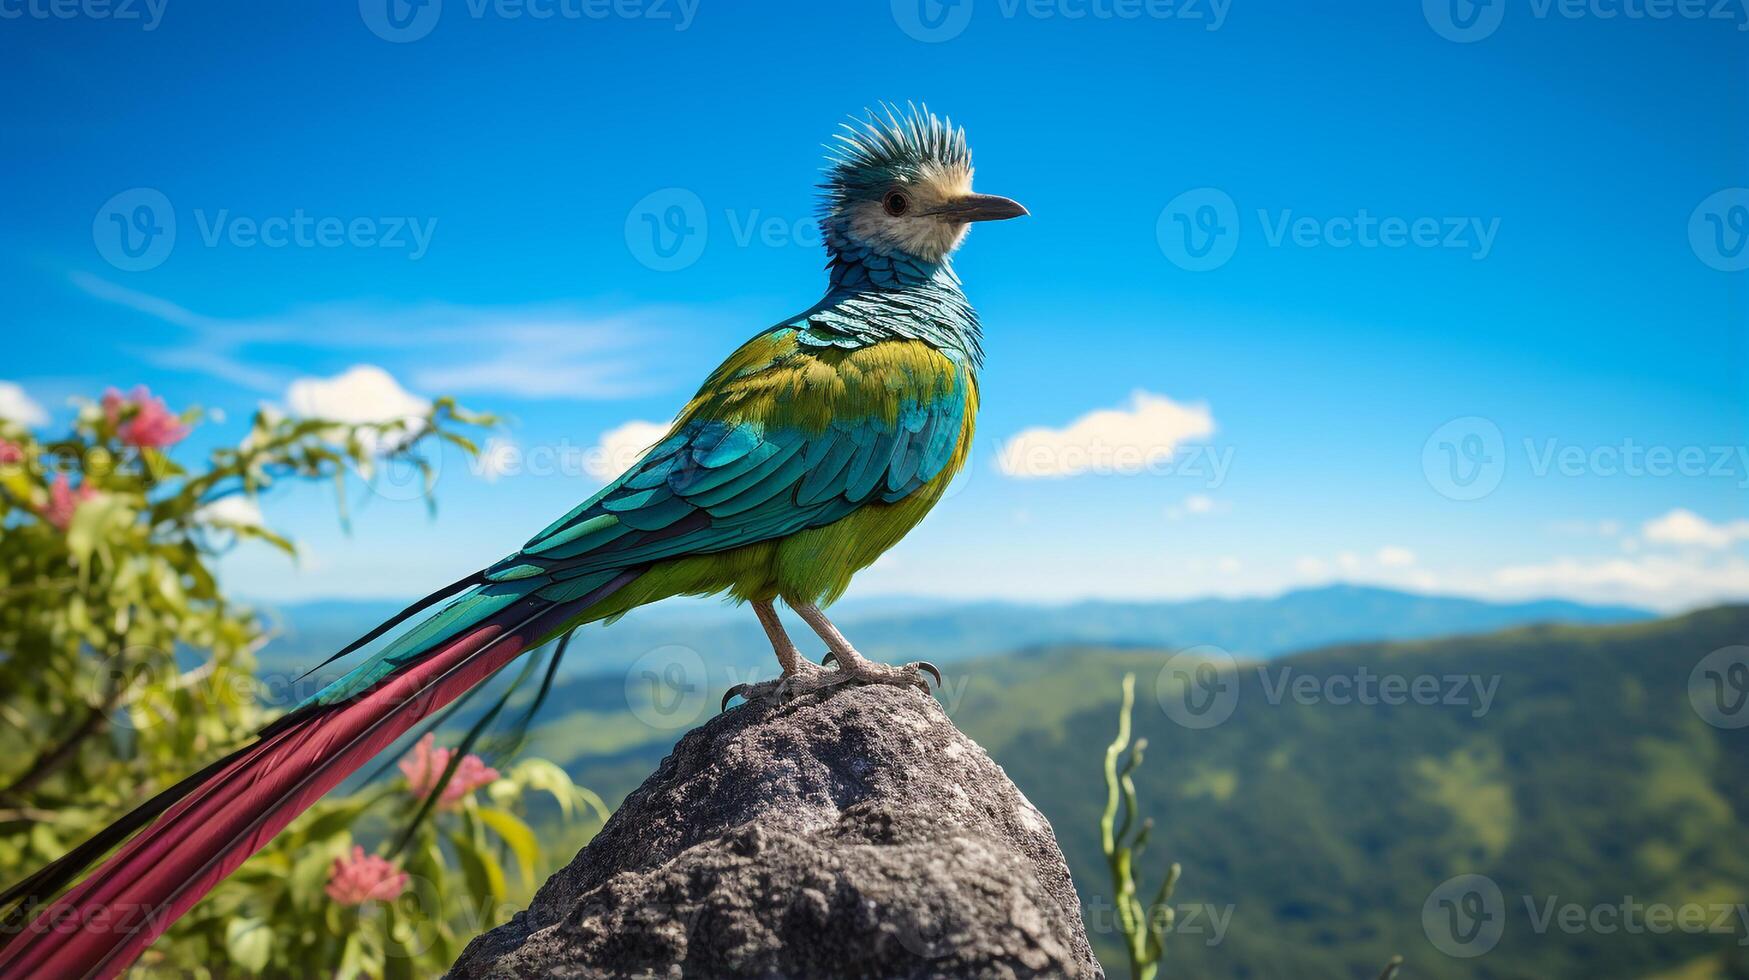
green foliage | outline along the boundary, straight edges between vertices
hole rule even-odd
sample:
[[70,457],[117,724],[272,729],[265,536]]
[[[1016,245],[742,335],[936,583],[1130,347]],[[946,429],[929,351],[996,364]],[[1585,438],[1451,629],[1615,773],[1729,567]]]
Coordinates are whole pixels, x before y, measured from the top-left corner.
[[[1057,646],[962,663],[950,677],[948,702],[954,722],[987,750],[1054,825],[1083,901],[1090,939],[1110,975],[1123,976],[1127,942],[1118,927],[1099,826],[1108,799],[1089,754],[1108,746],[1121,698],[1116,678],[1134,671],[1140,687],[1131,736],[1148,738],[1156,755],[1130,775],[1143,802],[1172,814],[1154,829],[1152,846],[1185,857],[1191,873],[1176,887],[1169,976],[1371,980],[1394,953],[1408,956],[1401,976],[1425,980],[1578,976],[1642,980],[1749,980],[1749,949],[1742,934],[1533,932],[1522,898],[1595,906],[1624,900],[1733,903],[1749,897],[1749,728],[1715,729],[1696,714],[1687,684],[1699,658],[1749,637],[1749,607],[1736,605],[1648,623],[1603,627],[1539,627],[1424,641],[1346,645],[1238,667],[1237,710],[1222,724],[1198,731],[1178,725],[1157,705],[1155,684],[1173,649]],[[625,711],[622,676],[568,678],[555,691],[532,744],[613,803],[645,778],[679,734],[638,724]],[[1271,702],[1258,668],[1321,679],[1357,673],[1500,678],[1488,711],[1473,703],[1385,705]],[[1508,897],[1509,927],[1497,948],[1474,960],[1454,959],[1432,946],[1423,930],[1422,905],[1441,881],[1471,871],[1492,876]],[[644,734],[638,744],[588,743],[594,718]],[[899,661],[934,652],[913,646],[890,654]],[[1232,916],[1226,930],[1211,927],[1215,913]]]
[[384,898],[353,905],[335,900],[328,890],[337,861],[346,861],[361,833],[403,824],[424,800],[402,779],[390,788],[321,800],[225,881],[148,952],[141,964],[147,971],[187,977],[227,976],[226,963],[249,974],[273,976],[424,977],[444,972],[472,937],[507,920],[570,852],[547,852],[527,820],[525,797],[531,793],[549,794],[566,813],[604,821],[607,812],[601,801],[543,760],[524,759],[484,788],[485,800],[470,792],[455,806],[442,806],[421,825],[394,862],[405,882]]
[[[1112,880],[1118,925],[1124,937],[1132,975],[1135,980],[1153,980],[1165,951],[1165,939],[1173,925],[1175,914],[1169,902],[1182,870],[1178,863],[1172,863],[1153,899],[1145,905],[1141,902],[1134,874],[1134,860],[1145,848],[1153,829],[1153,818],[1145,818],[1137,828],[1138,800],[1132,775],[1142,762],[1147,740],[1138,738],[1131,746],[1131,717],[1134,700],[1135,675],[1127,672],[1123,678],[1118,733],[1105,752],[1104,770],[1108,797],[1100,822],[1101,842]],[[1122,822],[1113,828],[1122,795]],[[1120,770],[1118,762],[1127,745],[1131,750]]]
[[[1131,773],[1140,798],[1172,813],[1153,832],[1153,846],[1184,857],[1192,872],[1176,888],[1170,971],[1187,976],[1289,976],[1314,980],[1370,978],[1396,952],[1409,958],[1402,975],[1433,980],[1522,977],[1645,978],[1690,962],[1716,964],[1721,950],[1742,958],[1740,922],[1733,934],[1533,930],[1524,897],[1590,908],[1624,901],[1733,905],[1749,898],[1749,730],[1713,728],[1694,712],[1687,684],[1698,660],[1749,635],[1749,606],[1707,610],[1651,623],[1606,627],[1540,627],[1436,640],[1342,646],[1237,668],[1238,706],[1224,723],[1202,730],[1183,727],[1154,705],[1153,683],[1172,650],[1064,647],[966,664],[967,693],[952,715],[1052,821],[1081,892],[1094,948],[1114,975],[1127,960],[1124,936],[1114,928],[1107,862],[1096,828],[1108,798],[1089,784],[1088,746],[1108,744],[1121,697],[1112,678],[1134,671],[1141,687],[1131,735],[1174,750]],[[1363,666],[1376,674],[1499,677],[1498,693],[1484,714],[1476,703],[1378,705],[1271,702],[1260,667],[1316,678],[1351,677]],[[1498,946],[1472,961],[1452,958],[1431,945],[1423,929],[1422,905],[1442,881],[1465,872],[1488,875],[1506,895],[1508,926]],[[1226,798],[1192,790],[1200,772],[1238,774]],[[1232,924],[1218,938],[1186,910],[1230,907]],[[1729,976],[1709,969],[1679,974],[1683,980]],[[578,765],[572,775],[590,779],[595,770]]]
[[[476,451],[464,430],[493,423],[442,399],[424,417],[356,425],[256,414],[240,445],[219,447],[193,467],[173,458],[172,447],[203,419],[197,410],[177,416],[143,391],[82,406],[68,436],[47,441],[0,419],[0,885],[18,880],[176,780],[244,743],[281,708],[310,692],[267,684],[256,673],[255,653],[269,638],[257,614],[227,598],[214,573],[214,559],[241,541],[256,540],[296,557],[294,543],[262,525],[249,502],[278,483],[318,481],[333,484],[344,522],[351,475],[380,491],[432,500],[435,470],[427,454],[447,446]],[[446,966],[468,936],[503,919],[510,901],[533,888],[552,861],[525,821],[529,795],[550,796],[567,816],[603,817],[604,805],[550,763],[525,758],[484,788],[443,804],[395,859],[407,881],[392,899],[342,905],[325,894],[336,864],[357,846],[381,840],[420,803],[404,786],[319,801],[166,934],[142,960],[189,975],[424,975]],[[406,474],[412,485],[384,489],[386,473]]]

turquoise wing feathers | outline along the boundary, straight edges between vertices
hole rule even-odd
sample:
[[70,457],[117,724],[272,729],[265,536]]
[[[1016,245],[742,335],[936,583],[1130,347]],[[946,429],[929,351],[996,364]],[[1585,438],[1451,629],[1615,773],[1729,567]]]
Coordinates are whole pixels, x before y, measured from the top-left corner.
[[[527,598],[559,604],[579,601],[624,572],[680,557],[713,554],[831,524],[868,505],[898,503],[942,476],[955,460],[973,398],[969,368],[936,353],[926,363],[952,374],[943,378],[912,378],[916,365],[902,360],[856,376],[859,385],[897,398],[862,400],[871,410],[838,412],[812,423],[795,420],[780,401],[764,411],[737,410],[732,418],[710,417],[708,407],[723,393],[707,386],[692,403],[707,410],[691,411],[629,470],[481,575],[480,584],[309,700],[334,704],[354,696],[427,651]],[[712,380],[742,388],[770,384],[776,373],[798,371],[797,360],[818,360],[818,353],[784,342],[785,356],[770,357],[751,367],[728,362]]]

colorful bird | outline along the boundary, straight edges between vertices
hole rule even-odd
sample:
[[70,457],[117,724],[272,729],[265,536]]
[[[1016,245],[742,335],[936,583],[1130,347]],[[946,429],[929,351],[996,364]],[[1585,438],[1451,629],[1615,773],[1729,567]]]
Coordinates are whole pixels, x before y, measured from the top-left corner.
[[[481,683],[517,656],[580,627],[669,596],[722,594],[752,604],[783,670],[777,681],[731,689],[730,696],[783,697],[847,682],[927,686],[924,662],[892,667],[864,659],[821,610],[934,507],[968,455],[978,403],[980,324],[949,262],[971,223],[1026,215],[1015,200],[973,192],[971,159],[963,131],[923,110],[887,110],[844,126],[834,145],[819,210],[831,275],[825,296],[811,308],[753,336],[710,375],[664,437],[624,474],[496,564],[425,598],[335,656],[350,654],[424,612],[437,611],[262,731],[254,743],[187,778],[0,897],[18,929],[0,950],[0,977],[112,976],[127,967],[159,933],[309,805],[430,713]],[[780,597],[827,644],[827,666],[811,663],[787,636],[774,606]],[[59,900],[54,895],[129,834],[134,838]]]

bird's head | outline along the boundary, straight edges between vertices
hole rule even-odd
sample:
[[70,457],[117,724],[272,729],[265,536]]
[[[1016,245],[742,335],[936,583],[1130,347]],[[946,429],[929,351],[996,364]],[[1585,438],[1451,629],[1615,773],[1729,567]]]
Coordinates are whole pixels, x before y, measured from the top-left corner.
[[1021,204],[1007,198],[972,192],[972,163],[963,130],[913,105],[903,112],[885,106],[843,126],[831,148],[830,165],[822,189],[821,219],[829,246],[858,245],[884,255],[899,254],[928,263],[940,263],[961,243],[970,222],[1013,218],[1029,213]]

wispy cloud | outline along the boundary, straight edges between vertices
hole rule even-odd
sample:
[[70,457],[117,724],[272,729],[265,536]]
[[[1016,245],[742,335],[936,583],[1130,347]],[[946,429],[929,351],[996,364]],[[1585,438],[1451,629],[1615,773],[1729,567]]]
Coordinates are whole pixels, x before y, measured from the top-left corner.
[[1065,477],[1088,473],[1113,474],[1137,474],[1149,471],[1171,458],[1180,444],[1212,435],[1216,425],[1206,404],[1181,404],[1167,397],[1137,390],[1126,407],[1089,412],[1062,428],[1037,427],[1025,430],[1010,439],[1002,448],[997,462],[1003,474],[1020,479]]
[[370,365],[359,365],[331,378],[301,378],[291,383],[286,392],[287,406],[294,416],[350,423],[382,423],[422,417],[430,409],[430,402],[406,391],[386,370]]
[[489,308],[430,303],[402,308],[358,304],[325,304],[294,309],[276,317],[218,318],[86,273],[71,273],[72,284],[89,295],[181,328],[183,335],[170,345],[137,347],[134,352],[156,367],[207,375],[257,392],[277,394],[304,372],[287,354],[296,350],[371,352],[379,359],[391,356],[417,387],[464,395],[481,393],[525,399],[611,399],[646,394],[664,387],[645,354],[648,340],[661,334],[650,311],[601,316],[562,306]]
[[604,433],[597,445],[587,458],[585,465],[590,474],[604,480],[615,479],[640,459],[646,451],[665,436],[670,424],[638,420],[633,420]]
[[48,413],[16,383],[0,381],[0,419],[10,420],[31,429],[46,424],[48,420]]
[[1678,508],[1645,523],[1641,529],[1641,535],[1648,544],[1721,550],[1743,541],[1749,541],[1749,519],[1738,519],[1723,523],[1714,523],[1687,509]]
[[1690,607],[1749,596],[1749,562],[1734,556],[1648,554],[1605,558],[1560,557],[1549,561],[1509,566],[1495,570],[1485,591],[1512,597],[1555,595],[1593,602],[1620,602],[1666,609]]
[[1191,517],[1198,517],[1224,513],[1230,509],[1230,505],[1205,494],[1191,494],[1177,504],[1169,506],[1166,511],[1167,517],[1175,521]]

